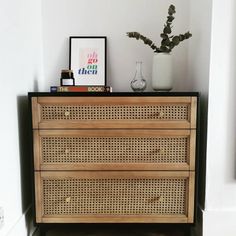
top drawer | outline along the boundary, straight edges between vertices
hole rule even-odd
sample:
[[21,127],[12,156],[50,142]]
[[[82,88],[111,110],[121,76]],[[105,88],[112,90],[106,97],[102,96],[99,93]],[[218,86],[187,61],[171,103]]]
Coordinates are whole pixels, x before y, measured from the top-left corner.
[[196,111],[197,97],[111,97],[53,97],[32,97],[33,129],[82,128],[173,128],[196,128]]

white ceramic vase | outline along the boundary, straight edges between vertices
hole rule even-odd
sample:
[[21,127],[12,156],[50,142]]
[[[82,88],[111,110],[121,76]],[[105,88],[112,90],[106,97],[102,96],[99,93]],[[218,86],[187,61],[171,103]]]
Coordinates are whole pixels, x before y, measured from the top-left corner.
[[155,53],[153,57],[152,77],[152,86],[153,90],[158,91],[170,91],[173,87],[173,76],[172,69],[173,71],[172,64],[172,55],[168,53]]

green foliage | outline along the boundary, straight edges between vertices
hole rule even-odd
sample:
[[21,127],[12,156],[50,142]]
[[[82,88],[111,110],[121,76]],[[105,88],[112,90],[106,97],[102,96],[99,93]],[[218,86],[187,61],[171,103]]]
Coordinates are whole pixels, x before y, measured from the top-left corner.
[[131,38],[136,38],[137,40],[141,40],[147,45],[155,52],[159,53],[163,52],[164,53],[170,53],[174,47],[175,47],[181,43],[179,42],[181,42],[193,36],[190,32],[186,32],[185,34],[175,35],[171,35],[172,31],[172,24],[174,20],[175,19],[173,15],[176,13],[174,5],[170,5],[168,10],[168,14],[166,22],[164,25],[163,31],[160,35],[161,39],[162,38],[161,42],[161,46],[159,47],[156,46],[153,41],[148,38],[137,32],[129,32],[128,31],[127,36]]

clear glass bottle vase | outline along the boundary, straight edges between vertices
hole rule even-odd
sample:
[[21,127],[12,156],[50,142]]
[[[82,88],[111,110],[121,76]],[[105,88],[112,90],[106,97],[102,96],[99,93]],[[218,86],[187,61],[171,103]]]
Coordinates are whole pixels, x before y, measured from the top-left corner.
[[136,62],[136,70],[135,75],[133,79],[130,84],[131,87],[134,92],[142,92],[146,89],[147,83],[142,74],[142,62]]

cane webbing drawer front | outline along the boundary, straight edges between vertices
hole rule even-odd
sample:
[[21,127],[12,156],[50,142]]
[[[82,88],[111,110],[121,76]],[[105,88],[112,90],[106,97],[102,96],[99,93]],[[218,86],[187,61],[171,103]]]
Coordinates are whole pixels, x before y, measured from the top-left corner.
[[41,223],[156,223],[194,223],[195,164],[197,99],[197,95],[151,96],[133,94],[123,96],[115,95],[66,95],[60,96],[51,94],[31,97],[32,111],[34,161],[36,222]]
[[192,193],[191,192],[190,182],[192,182],[194,177],[187,172],[122,172],[95,172],[91,173],[86,171],[84,172],[76,171],[78,172],[61,172],[59,176],[52,172],[39,172],[36,176],[36,182],[39,187],[37,194],[38,199],[41,203],[41,211],[37,218],[43,222],[47,222],[52,217],[55,223],[63,218],[67,220],[72,217],[76,220],[90,222],[90,217],[109,217],[111,221],[115,220],[119,222],[118,218],[126,216],[137,218],[137,223],[140,217],[145,218],[151,222],[163,222],[162,218],[169,219],[173,222],[183,221],[187,222],[192,216],[189,210],[189,197]]
[[185,170],[194,169],[194,165],[195,149],[191,148],[195,141],[195,131],[185,130],[167,130],[161,131],[141,130],[131,130],[127,132],[126,130],[100,130],[96,131],[92,130],[49,130],[42,130],[38,131],[34,131],[35,143],[37,143],[38,149],[35,149],[35,168],[39,170],[42,169],[48,170],[57,169],[66,170],[85,169],[124,169],[141,169],[178,170]]
[[64,120],[92,120],[90,121],[99,120],[161,120],[188,120],[188,105],[186,104],[184,105],[178,104],[176,105],[148,105],[150,106],[142,105],[111,105],[113,106],[105,105],[69,105],[65,106],[61,105],[45,105],[41,106],[41,120],[49,121]]
[[166,128],[186,128],[195,127],[195,122],[196,100],[190,97],[179,97],[175,98],[165,97],[150,97],[152,98],[144,97],[141,98],[137,97],[111,97],[107,98],[99,97],[81,97],[77,98],[59,97],[52,97],[46,98],[42,97],[33,99],[33,106],[35,109],[33,123],[34,128],[88,128],[92,127],[103,128],[115,127],[120,128],[142,127],[151,128],[157,127]]

